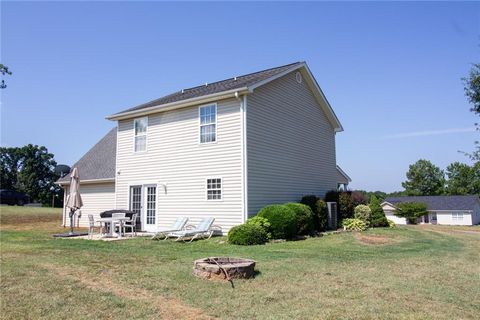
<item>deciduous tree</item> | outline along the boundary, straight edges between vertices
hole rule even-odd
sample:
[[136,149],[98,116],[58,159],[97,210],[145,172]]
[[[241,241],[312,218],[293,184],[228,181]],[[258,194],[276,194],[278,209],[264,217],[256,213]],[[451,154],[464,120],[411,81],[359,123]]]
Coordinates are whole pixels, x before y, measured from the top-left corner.
[[439,168],[427,160],[421,159],[414,164],[410,165],[407,174],[406,172],[407,181],[401,183],[408,195],[439,195],[444,192],[445,182],[444,172]]

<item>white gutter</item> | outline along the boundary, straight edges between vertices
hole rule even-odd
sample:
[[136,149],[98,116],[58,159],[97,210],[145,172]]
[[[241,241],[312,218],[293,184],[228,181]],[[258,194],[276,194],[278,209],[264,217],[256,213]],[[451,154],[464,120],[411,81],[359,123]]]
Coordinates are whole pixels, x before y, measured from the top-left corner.
[[[109,178],[107,179],[98,179],[82,180],[81,179],[80,184],[91,184],[100,183],[115,182],[115,178]],[[61,186],[70,184],[70,181],[62,181],[58,182],[58,181],[54,183],[57,184]]]
[[166,111],[190,106],[209,102],[222,99],[235,97],[236,93],[237,95],[249,92],[247,87],[243,87],[241,88],[235,89],[212,94],[199,97],[192,98],[170,103],[144,108],[138,110],[134,110],[112,115],[106,117],[106,119],[111,120],[120,120],[130,118],[136,116],[142,116],[154,113],[161,111]]

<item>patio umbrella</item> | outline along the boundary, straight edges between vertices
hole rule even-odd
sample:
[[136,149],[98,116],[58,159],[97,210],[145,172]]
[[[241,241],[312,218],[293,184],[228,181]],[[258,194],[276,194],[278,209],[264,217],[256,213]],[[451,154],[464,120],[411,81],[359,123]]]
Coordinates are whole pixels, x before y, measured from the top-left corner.
[[73,230],[74,224],[73,218],[75,211],[82,207],[83,205],[82,199],[80,193],[80,179],[77,167],[72,170],[71,175],[70,186],[66,206],[70,208],[70,225],[71,227],[70,234],[73,234]]

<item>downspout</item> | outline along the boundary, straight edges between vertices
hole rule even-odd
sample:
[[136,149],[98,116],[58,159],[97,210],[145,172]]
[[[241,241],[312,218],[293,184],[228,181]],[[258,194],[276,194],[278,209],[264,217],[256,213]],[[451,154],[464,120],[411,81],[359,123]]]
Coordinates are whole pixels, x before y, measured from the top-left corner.
[[240,118],[241,130],[241,160],[242,198],[242,223],[245,223],[248,217],[248,195],[247,188],[248,190],[247,177],[247,151],[246,147],[247,141],[246,136],[246,119],[247,99],[247,95],[240,96],[238,92],[235,92],[235,97],[240,104],[240,112],[241,120]]

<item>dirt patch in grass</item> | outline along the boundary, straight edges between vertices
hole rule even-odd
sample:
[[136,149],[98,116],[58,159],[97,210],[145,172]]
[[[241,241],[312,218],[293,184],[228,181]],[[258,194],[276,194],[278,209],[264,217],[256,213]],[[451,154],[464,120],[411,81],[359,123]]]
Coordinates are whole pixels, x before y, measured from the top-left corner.
[[382,236],[367,235],[361,234],[356,235],[356,240],[363,244],[370,245],[383,245],[395,242],[395,240],[394,239]]
[[193,319],[216,319],[207,315],[200,309],[189,306],[178,300],[164,297],[157,295],[150,291],[140,288],[133,288],[118,282],[114,274],[106,274],[103,271],[101,276],[95,277],[78,269],[72,270],[49,264],[44,264],[42,267],[54,273],[59,277],[63,279],[76,281],[91,289],[110,293],[121,298],[136,300],[154,307],[158,312],[160,319]]

